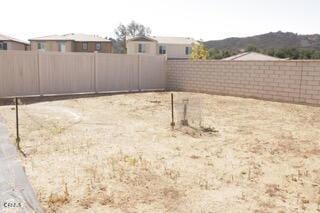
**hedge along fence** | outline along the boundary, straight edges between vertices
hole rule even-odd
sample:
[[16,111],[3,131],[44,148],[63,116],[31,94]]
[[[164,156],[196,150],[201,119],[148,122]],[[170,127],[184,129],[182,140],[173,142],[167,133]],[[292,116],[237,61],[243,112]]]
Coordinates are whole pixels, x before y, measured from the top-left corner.
[[212,61],[168,60],[168,88],[178,90],[193,91],[235,96],[248,97],[278,101],[313,104],[320,105],[320,61]]
[[166,89],[166,58],[163,56],[150,56],[130,55],[91,53],[68,53],[46,52],[5,51],[0,52],[0,97],[23,96],[61,94],[93,93],[98,92],[109,92],[132,91]]

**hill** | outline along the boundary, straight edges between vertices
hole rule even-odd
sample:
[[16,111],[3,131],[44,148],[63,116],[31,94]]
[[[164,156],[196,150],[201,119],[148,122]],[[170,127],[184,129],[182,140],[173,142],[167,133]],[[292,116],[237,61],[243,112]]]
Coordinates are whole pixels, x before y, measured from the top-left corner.
[[278,31],[280,32],[272,32],[265,34],[253,36],[249,37],[239,38],[234,37],[221,40],[213,40],[204,42],[205,46],[210,49],[212,48],[221,50],[238,51],[245,49],[251,46],[253,46],[261,50],[274,49],[294,48],[301,49],[315,50],[320,51],[320,34],[306,35],[301,35],[289,32],[284,32]]

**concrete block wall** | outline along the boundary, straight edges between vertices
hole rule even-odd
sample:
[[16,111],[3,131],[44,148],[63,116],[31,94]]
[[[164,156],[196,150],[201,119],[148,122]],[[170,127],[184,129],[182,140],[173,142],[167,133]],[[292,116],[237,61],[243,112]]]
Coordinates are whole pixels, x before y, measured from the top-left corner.
[[187,91],[205,92],[207,93],[255,98],[278,101],[282,101],[296,103],[303,103],[320,105],[320,61],[215,61],[207,60],[203,61],[181,60],[169,60],[167,65],[168,67],[168,78],[167,87],[171,89]]

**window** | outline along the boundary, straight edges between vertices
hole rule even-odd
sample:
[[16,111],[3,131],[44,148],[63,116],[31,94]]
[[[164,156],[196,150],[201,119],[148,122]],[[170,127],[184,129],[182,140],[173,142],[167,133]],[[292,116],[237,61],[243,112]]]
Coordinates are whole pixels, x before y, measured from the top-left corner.
[[185,53],[186,55],[190,55],[192,51],[192,48],[190,47],[186,47],[185,49]]
[[7,50],[7,43],[0,42],[0,50]]
[[87,50],[88,48],[88,43],[82,43],[82,48],[83,50]]
[[38,50],[45,50],[45,46],[44,42],[38,42],[37,46]]
[[159,48],[159,54],[166,54],[166,46],[164,46],[160,45]]
[[59,45],[59,52],[65,52],[66,51],[66,47],[65,42],[60,42]]
[[96,43],[96,50],[99,51],[101,50],[101,43]]
[[139,44],[138,47],[138,52],[141,53],[145,53],[145,44]]

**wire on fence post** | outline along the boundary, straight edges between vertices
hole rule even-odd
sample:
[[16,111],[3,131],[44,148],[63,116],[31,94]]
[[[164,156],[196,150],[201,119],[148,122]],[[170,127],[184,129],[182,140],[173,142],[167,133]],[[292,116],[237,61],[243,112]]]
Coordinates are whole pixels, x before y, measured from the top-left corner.
[[171,115],[172,119],[171,124],[172,129],[173,129],[175,125],[174,118],[174,104],[173,97],[173,93],[171,93]]
[[15,100],[16,114],[16,140],[17,148],[21,153],[24,157],[26,157],[25,153],[21,150],[20,143],[19,127],[19,112],[18,103],[18,99],[16,96]]

